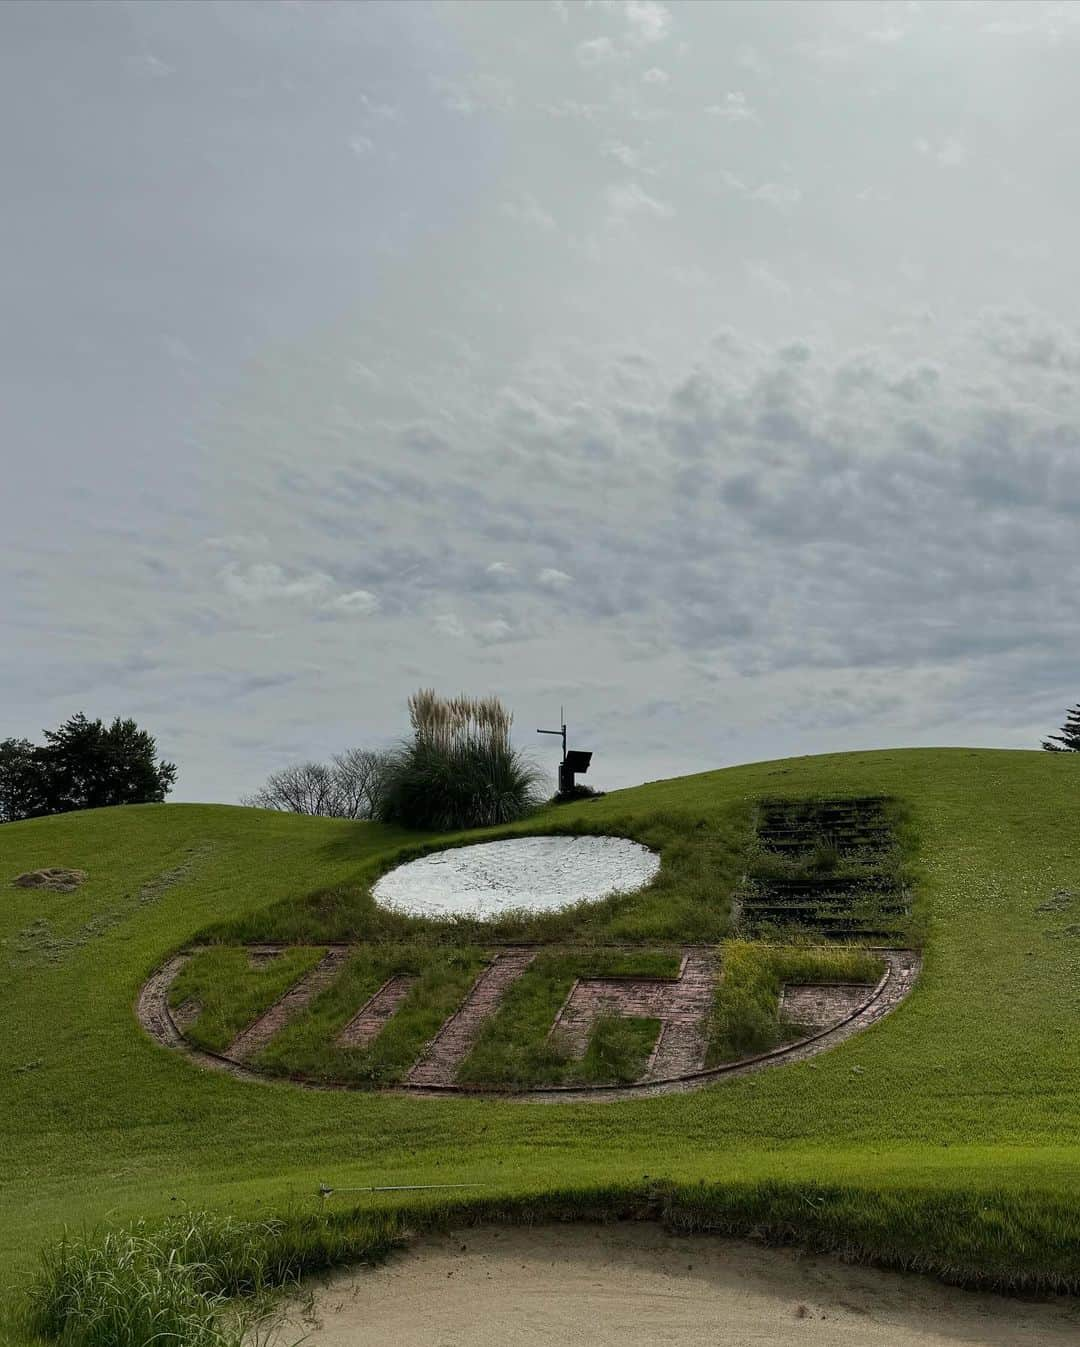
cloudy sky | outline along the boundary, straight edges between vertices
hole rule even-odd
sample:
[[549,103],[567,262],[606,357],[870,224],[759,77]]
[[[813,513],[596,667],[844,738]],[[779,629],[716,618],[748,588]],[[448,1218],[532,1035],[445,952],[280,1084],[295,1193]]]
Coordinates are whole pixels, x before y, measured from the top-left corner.
[[0,508],[0,734],[31,735],[71,713],[135,715],[181,768],[175,799],[235,800],[278,764],[400,736],[406,695],[419,685],[501,694],[515,710],[520,741],[553,762],[552,742],[531,735],[565,704],[574,740],[596,751],[594,784],[617,785],[763,757],[883,745],[974,744],[1033,747],[1080,695],[1076,605],[1080,551],[1080,5],[1032,3],[390,3],[9,3],[0,6],[0,439],[4,466]]

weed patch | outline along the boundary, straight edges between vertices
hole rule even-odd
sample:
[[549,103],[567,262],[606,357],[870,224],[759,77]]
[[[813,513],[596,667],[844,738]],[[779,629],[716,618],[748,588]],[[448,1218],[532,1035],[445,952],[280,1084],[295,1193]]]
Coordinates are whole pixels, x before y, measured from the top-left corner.
[[157,1225],[140,1220],[125,1228],[69,1235],[44,1250],[29,1292],[26,1320],[31,1331],[75,1347],[243,1347],[271,1310],[270,1294],[296,1282],[302,1272],[360,1257],[373,1258],[402,1241],[394,1219],[375,1219],[349,1231],[325,1222],[244,1221],[203,1211],[194,1212]]
[[883,961],[864,950],[784,947],[731,940],[724,945],[723,976],[718,983],[709,1023],[707,1064],[711,1066],[772,1050],[783,1043],[805,1036],[806,1026],[784,1022],[779,1015],[780,993],[785,982],[804,984],[832,982],[876,984],[884,969]]

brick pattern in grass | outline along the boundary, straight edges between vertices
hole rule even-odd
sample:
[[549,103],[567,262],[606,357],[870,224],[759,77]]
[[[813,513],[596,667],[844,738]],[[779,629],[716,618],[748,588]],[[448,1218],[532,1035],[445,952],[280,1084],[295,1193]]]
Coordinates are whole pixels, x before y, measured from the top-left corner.
[[213,946],[196,951],[180,972],[169,991],[169,1007],[175,1012],[184,1010],[180,1017],[185,1035],[195,1046],[223,1054],[231,1043],[315,967],[325,955],[325,949],[304,946],[275,952],[272,956],[252,955],[244,948]]
[[712,1004],[719,965],[714,949],[692,948],[684,952],[679,978],[579,978],[568,996],[551,1031],[552,1037],[565,1043],[574,1057],[585,1058],[593,1048],[601,1023],[612,1018],[656,1025],[656,1031],[650,1044],[647,1065],[640,1079],[661,1080],[688,1075],[704,1068],[706,1047],[704,1024]]
[[[552,949],[542,951],[506,992],[496,1013],[487,1020],[457,1074],[456,1083],[494,1088],[525,1089],[555,1085],[601,1085],[641,1079],[657,1036],[637,1030],[623,1036],[617,1056],[611,1049],[590,1052],[592,1041],[582,1056],[575,1044],[550,1030],[578,978],[616,977],[676,979],[683,959],[679,950],[598,950]],[[613,1039],[610,1027],[603,1032]]]
[[759,804],[757,835],[739,897],[741,933],[752,939],[805,939],[902,945],[907,939],[910,897],[893,822],[894,804],[885,797],[804,799],[764,799]]
[[[405,945],[360,947],[352,951],[337,977],[307,1008],[304,1014],[282,1029],[251,1063],[270,1074],[299,1076],[318,1081],[387,1085],[400,1082],[448,1017],[454,1013],[490,956],[486,951],[474,947],[448,948]],[[391,979],[408,979],[407,991],[376,1033],[359,1042],[343,1031]]]
[[499,953],[477,979],[461,1007],[444,1024],[408,1077],[409,1084],[417,1086],[444,1086],[454,1083],[461,1064],[469,1054],[488,1019],[496,1013],[506,993],[536,957],[535,949],[510,949]]

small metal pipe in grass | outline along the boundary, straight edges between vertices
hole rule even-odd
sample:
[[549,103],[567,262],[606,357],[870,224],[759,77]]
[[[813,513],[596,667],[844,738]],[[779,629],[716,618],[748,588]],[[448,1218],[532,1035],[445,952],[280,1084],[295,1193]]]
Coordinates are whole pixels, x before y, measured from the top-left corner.
[[347,1193],[371,1193],[469,1188],[484,1186],[489,1186],[483,1183],[446,1183],[442,1184],[367,1186],[336,1188],[321,1183],[317,1194],[324,1199],[334,1194]]

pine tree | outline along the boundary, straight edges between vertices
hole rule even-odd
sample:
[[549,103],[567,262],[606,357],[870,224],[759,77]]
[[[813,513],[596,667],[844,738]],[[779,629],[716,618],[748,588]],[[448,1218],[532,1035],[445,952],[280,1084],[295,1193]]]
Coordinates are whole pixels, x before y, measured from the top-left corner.
[[1080,752],[1080,703],[1070,709],[1067,713],[1065,722],[1059,735],[1054,735],[1043,741],[1042,748],[1047,751],[1056,752]]

